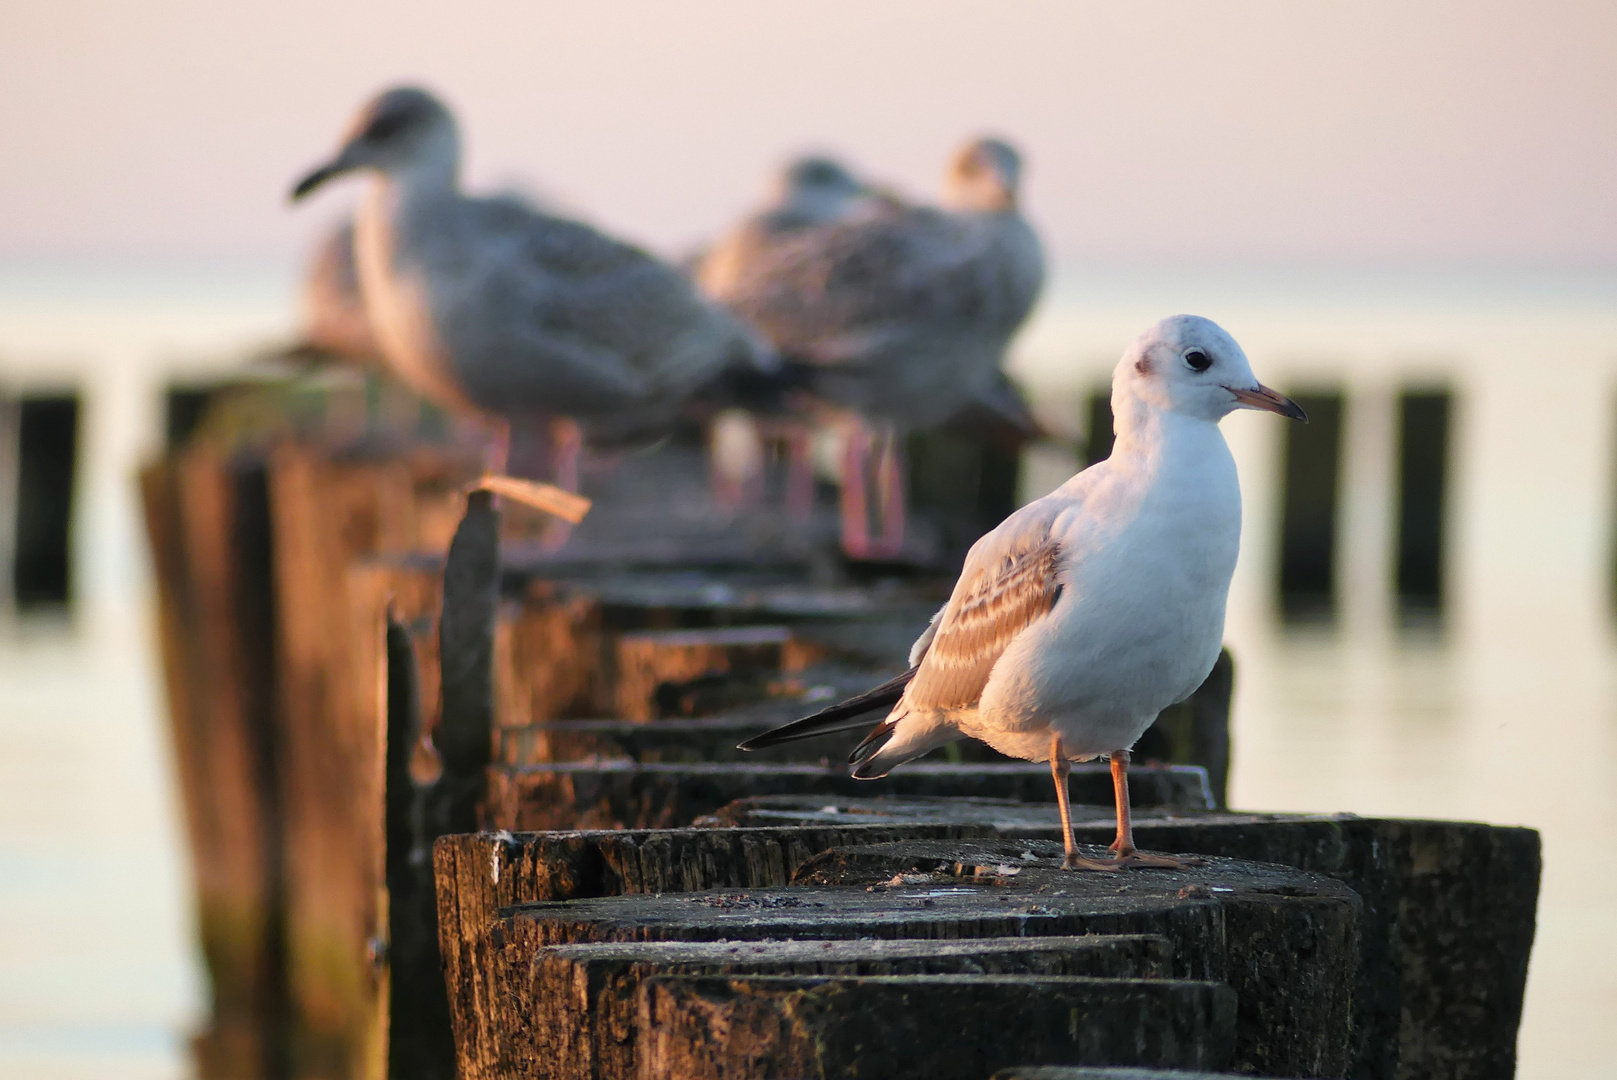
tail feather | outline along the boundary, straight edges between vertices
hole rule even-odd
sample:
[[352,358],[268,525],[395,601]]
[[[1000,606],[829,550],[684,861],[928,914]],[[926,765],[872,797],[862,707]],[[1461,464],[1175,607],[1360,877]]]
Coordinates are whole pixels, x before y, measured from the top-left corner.
[[890,717],[868,733],[850,754],[848,760],[851,765],[861,766],[883,748],[892,737],[897,724],[897,718]]
[[875,779],[885,776],[891,769],[921,756],[938,747],[959,740],[963,735],[952,721],[935,715],[919,714],[898,710],[867,735],[850,756],[850,762],[855,766],[851,774],[857,779]]
[[908,683],[915,677],[916,669],[912,668],[903,674],[865,693],[828,707],[816,713],[749,739],[737,745],[742,750],[759,749],[787,742],[861,727],[868,723],[867,714],[878,709],[889,708],[900,700]]

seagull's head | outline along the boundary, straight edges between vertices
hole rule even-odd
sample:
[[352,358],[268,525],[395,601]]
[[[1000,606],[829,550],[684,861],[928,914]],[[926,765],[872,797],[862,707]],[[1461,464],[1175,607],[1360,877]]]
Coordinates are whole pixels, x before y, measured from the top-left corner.
[[312,170],[295,185],[290,197],[300,199],[332,178],[358,169],[371,169],[396,175],[420,172],[453,180],[459,157],[459,137],[456,123],[448,108],[432,94],[418,87],[391,88],[371,100],[356,117],[334,158]]
[[865,193],[868,189],[840,163],[826,156],[815,155],[796,158],[777,175],[775,196],[778,206],[799,210],[815,218],[832,217],[850,201]]
[[951,210],[984,212],[1007,211],[1016,209],[1022,168],[1020,156],[1007,142],[994,138],[980,138],[968,143],[955,156],[946,175],[942,202]]
[[812,155],[794,159],[781,171],[778,182],[781,193],[788,196],[803,193],[857,194],[863,190],[863,186],[841,163],[827,156]]
[[1114,374],[1114,392],[1125,390],[1138,400],[1163,411],[1175,412],[1215,423],[1236,409],[1264,410],[1306,422],[1306,413],[1288,398],[1258,382],[1242,349],[1226,331],[1208,319],[1189,315],[1176,315],[1159,321],[1130,345]]

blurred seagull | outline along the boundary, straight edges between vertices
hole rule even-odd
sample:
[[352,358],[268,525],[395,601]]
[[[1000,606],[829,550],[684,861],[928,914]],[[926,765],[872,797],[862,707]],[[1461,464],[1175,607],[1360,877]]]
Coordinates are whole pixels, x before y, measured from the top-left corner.
[[[689,268],[701,291],[719,300],[734,294],[760,265],[766,265],[776,247],[806,229],[891,205],[893,200],[856,178],[845,165],[825,155],[806,155],[794,159],[773,178],[770,200],[693,260]],[[720,492],[760,491],[763,466],[762,432],[759,420],[730,413],[713,433],[714,463]],[[806,520],[813,507],[813,431],[801,415],[785,414],[761,422],[787,443],[786,509],[791,518]],[[747,500],[731,495],[720,500],[733,504]]]
[[890,201],[851,173],[842,163],[823,155],[807,155],[794,159],[774,177],[770,201],[714,243],[696,262],[693,273],[698,284],[707,295],[721,299],[734,295],[774,246],[810,227],[840,220],[862,209],[871,210]]
[[[735,241],[698,276],[706,292],[757,327],[800,373],[814,396],[849,409],[865,422],[849,426],[843,464],[844,545],[856,557],[892,557],[902,545],[904,496],[901,438],[904,431],[939,425],[976,398],[992,395],[1007,342],[1027,316],[1042,286],[1045,265],[1037,238],[1017,208],[1021,160],[1008,143],[980,138],[963,147],[950,164],[941,208],[911,206],[865,187],[815,205],[841,208],[832,216],[776,230],[744,226]],[[874,459],[880,535],[870,537],[866,490]]]
[[[881,687],[741,744],[747,750],[863,725],[860,715],[888,706],[891,713],[853,750],[854,776],[872,779],[936,747],[969,735],[1010,756],[1051,763],[1065,836],[1067,869],[1114,869],[1123,865],[1180,866],[1180,860],[1138,852],[1133,841],[1126,775],[1130,748],[1164,707],[1187,698],[1209,673],[1219,653],[1229,587],[1239,545],[1241,510],[1237,472],[1217,422],[1236,408],[1259,409],[1306,421],[1297,404],[1258,383],[1242,350],[1226,332],[1205,318],[1180,315],[1161,321],[1131,344],[1112,375],[1116,438],[1111,457],[1083,470],[1055,492],[1020,509],[974,545],[951,597],[911,649],[911,670]],[[1080,857],[1072,834],[1067,785],[1070,762],[1110,755],[1119,824],[1110,859]]]
[[380,362],[382,354],[365,310],[354,253],[354,221],[346,216],[316,247],[306,269],[301,297],[302,340],[296,352],[324,354],[357,364]]
[[[342,174],[364,169],[373,175],[355,218],[354,250],[365,311],[389,367],[417,392],[446,408],[502,417],[508,440],[537,431],[537,461],[524,461],[525,471],[574,488],[580,431],[612,439],[654,430],[678,417],[695,396],[726,380],[774,370],[774,353],[734,318],[704,301],[677,270],[636,248],[579,223],[543,214],[510,197],[470,198],[459,191],[460,138],[456,121],[439,99],[417,87],[386,90],[362,109],[334,158],[307,174],[292,190],[294,201]],[[504,441],[490,468],[504,470],[511,442]]]

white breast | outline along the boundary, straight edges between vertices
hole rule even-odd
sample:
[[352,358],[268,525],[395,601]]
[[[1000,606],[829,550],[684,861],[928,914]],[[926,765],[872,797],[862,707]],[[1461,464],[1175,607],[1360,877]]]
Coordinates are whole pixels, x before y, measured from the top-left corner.
[[367,314],[390,369],[414,391],[442,407],[457,411],[476,411],[455,376],[453,364],[436,331],[425,282],[398,262],[398,215],[400,211],[398,192],[383,177],[374,179],[363,194],[355,222],[355,250],[359,280]]
[[1066,556],[1063,597],[1049,617],[1020,636],[1004,654],[986,687],[971,733],[1010,754],[1012,742],[1024,753],[1060,732],[1070,754],[1085,757],[1129,747],[1163,708],[1190,695],[1211,670],[1220,649],[1228,590],[1239,546],[1240,498],[1233,460],[1214,426],[1205,425],[1212,437],[1155,476],[1125,476],[1117,469],[1097,469],[1081,499],[1056,521],[1055,532]]

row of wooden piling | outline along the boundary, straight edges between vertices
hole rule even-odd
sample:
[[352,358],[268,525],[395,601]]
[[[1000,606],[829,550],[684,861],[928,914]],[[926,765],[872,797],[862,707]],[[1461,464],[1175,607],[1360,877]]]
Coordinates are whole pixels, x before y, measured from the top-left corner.
[[[695,559],[500,558],[521,547],[487,496],[461,494],[473,465],[450,450],[346,454],[292,442],[227,456],[199,442],[146,470],[142,485],[160,595],[161,640],[212,996],[211,1024],[196,1042],[203,1077],[406,1077],[843,1075],[986,1075],[1003,1066],[1109,1060],[1299,1076],[1509,1076],[1537,884],[1537,836],[1522,830],[1343,818],[1222,814],[1232,668],[1226,656],[1203,690],[1149,732],[1132,788],[1149,845],[1213,857],[1207,871],[1119,880],[1051,871],[1056,825],[1047,770],[964,747],[873,784],[851,782],[830,749],[809,742],[739,761],[736,741],[892,672],[948,584],[947,572],[833,573],[788,545],[752,563]],[[1103,807],[1111,795],[1104,768],[1075,770],[1075,801]],[[1082,835],[1100,840],[1110,808],[1079,812]],[[881,1015],[890,1045],[873,1046],[858,1019]],[[743,961],[710,943],[749,940]],[[1124,1032],[1158,1050],[1126,1050]]]

